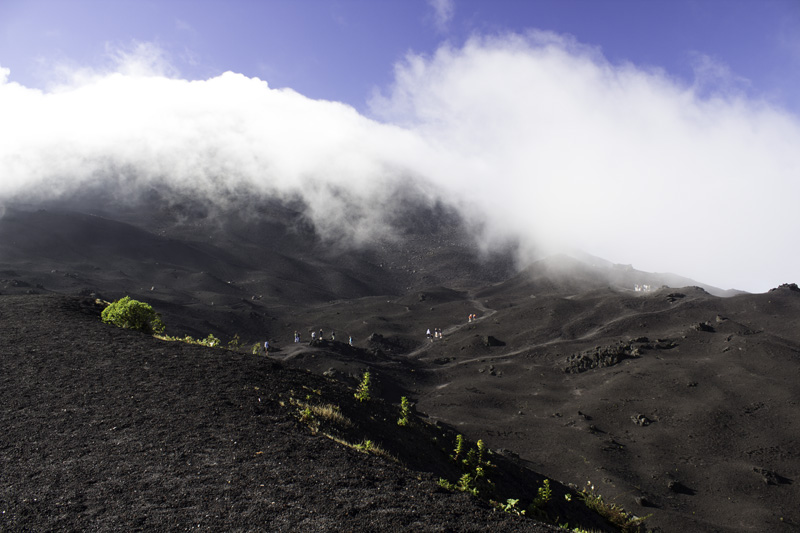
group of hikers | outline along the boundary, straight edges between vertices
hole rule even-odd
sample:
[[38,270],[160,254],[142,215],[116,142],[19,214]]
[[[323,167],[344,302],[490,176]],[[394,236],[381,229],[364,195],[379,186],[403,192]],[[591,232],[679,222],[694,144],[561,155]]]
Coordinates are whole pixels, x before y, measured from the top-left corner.
[[433,339],[437,338],[439,339],[443,338],[443,334],[441,329],[439,328],[434,328],[433,334],[430,329],[427,329],[426,336],[427,334],[427,338],[433,342]]
[[[310,336],[311,339],[309,345],[314,345],[321,341],[325,340],[323,336],[323,331],[324,330],[320,329],[318,335],[316,331],[311,331]],[[300,332],[296,331],[294,333],[294,343],[301,343],[301,337]],[[269,340],[264,342],[264,347],[265,353],[269,353],[270,349],[270,344]],[[336,335],[335,331],[331,331],[330,338],[331,343],[336,341]],[[348,336],[348,343],[351,347],[353,344],[353,340],[352,336]]]
[[[433,333],[429,327],[426,333],[427,338],[432,342],[436,339],[443,339],[443,333],[441,328],[434,328]],[[310,337],[311,339],[309,345],[313,346],[319,342],[324,341],[323,330],[319,329],[318,336],[316,331],[310,331]],[[301,343],[300,333],[296,330],[294,333],[294,343]],[[472,313],[468,317],[468,322],[472,322],[477,320],[477,314]],[[265,353],[269,353],[270,349],[269,341],[268,340],[264,342],[264,347]],[[330,341],[335,343],[336,337],[335,331],[332,330],[330,336]],[[348,336],[348,343],[351,347],[353,344],[353,340],[352,336]]]
[[[428,339],[432,342],[436,339],[443,339],[443,333],[441,328],[434,328],[433,333],[432,334],[431,329],[427,329],[426,335]],[[479,315],[472,313],[468,315],[468,322],[472,322],[477,321]]]
[[[323,331],[324,330],[320,329],[318,335],[315,331],[311,331],[310,336],[311,338],[310,345],[312,345],[319,341],[324,341]],[[332,329],[330,336],[330,341],[335,343],[336,339],[336,333]],[[295,331],[295,343],[300,343],[300,336],[299,332]],[[353,342],[352,336],[348,336],[348,344],[352,346]]]

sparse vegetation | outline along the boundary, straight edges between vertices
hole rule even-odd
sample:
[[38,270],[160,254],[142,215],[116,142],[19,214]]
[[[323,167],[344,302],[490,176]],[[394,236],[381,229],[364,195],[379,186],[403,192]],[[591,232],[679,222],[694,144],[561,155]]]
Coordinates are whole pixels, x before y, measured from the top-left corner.
[[396,463],[399,463],[398,459],[379,445],[371,440],[367,439],[362,440],[360,443],[353,443],[343,439],[327,433],[323,433],[321,434],[340,444],[361,452],[379,456]]
[[478,440],[475,448],[470,447],[466,454],[464,452],[467,446],[463,435],[459,434],[456,437],[456,442],[454,450],[450,457],[455,462],[465,471],[457,483],[447,485],[440,483],[443,487],[470,493],[477,496],[481,490],[492,489],[494,485],[486,476],[486,469],[495,466],[485,458],[487,451],[485,445],[482,440]]
[[[504,503],[491,500],[491,496],[498,492],[494,483],[486,476],[489,469],[496,466],[488,459],[490,452],[481,439],[471,447],[463,435],[457,434],[449,457],[463,472],[454,483],[439,477],[439,485],[448,490],[464,492],[486,499],[500,511],[518,516],[534,516],[552,523],[553,519],[546,510],[548,503],[552,501],[553,493],[549,479],[545,479],[527,508],[521,507],[519,498],[507,498]],[[297,408],[296,415],[298,421],[308,427],[313,434],[320,434],[338,443],[363,453],[377,455],[395,462],[400,461],[371,438],[365,436],[359,441],[353,439],[353,422],[343,414],[338,406],[328,403],[313,403],[322,396],[322,390],[303,385],[305,400],[295,399],[293,390],[288,402]],[[159,317],[149,305],[125,297],[103,310],[103,320],[109,323],[153,333],[160,339],[211,347],[223,347],[220,339],[211,334],[202,339],[195,339],[188,335],[181,337],[163,335],[164,326]],[[615,503],[605,502],[590,483],[577,496],[588,507],[624,533],[644,532],[643,521],[648,517],[637,517],[625,511]],[[372,377],[369,371],[365,371],[353,395],[358,402],[369,402],[372,398]],[[396,425],[404,427],[411,425],[412,405],[404,395],[400,402],[400,414]],[[242,345],[238,333],[227,344],[226,349],[237,350]],[[262,349],[259,343],[252,345],[253,354],[260,354]],[[570,529],[568,525],[559,526],[574,532],[586,531],[578,527]],[[573,501],[568,493],[564,495],[567,502]],[[443,451],[448,456],[446,447]]]
[[[527,510],[529,514],[542,519],[547,519],[547,513],[544,507],[552,500],[552,490],[550,486],[550,479],[544,479],[542,486],[537,489],[537,496],[530,505]],[[569,501],[570,497],[565,499]],[[568,494],[564,496],[570,496]]]
[[544,511],[544,507],[552,498],[552,490],[550,486],[550,479],[544,479],[543,484],[537,491],[537,496],[528,509],[534,514],[541,515]]
[[290,403],[298,407],[298,420],[308,426],[315,435],[318,432],[323,421],[334,425],[341,428],[348,428],[352,426],[352,422],[346,416],[342,414],[339,407],[331,404],[312,404],[294,399],[290,398]]
[[219,339],[212,334],[209,334],[205,339],[195,339],[188,335],[181,337],[160,334],[154,335],[161,340],[169,341],[184,342],[184,343],[210,347],[220,347],[221,343],[220,339]]
[[357,399],[361,402],[369,401],[371,398],[371,379],[370,372],[366,371],[363,375],[360,383],[354,395],[356,399]]
[[232,350],[237,350],[240,348],[241,344],[241,340],[238,333],[234,335],[234,336],[228,343],[228,348]]
[[509,498],[505,504],[499,503],[498,507],[505,512],[519,516],[525,515],[526,511],[518,507],[519,499],[515,499]]
[[101,316],[103,322],[112,324],[122,328],[132,329],[144,332],[150,334],[158,334],[163,333],[165,326],[160,316],[149,304],[132,299],[128,296],[126,296],[110,304],[102,311]]
[[313,423],[314,419],[313,415],[311,411],[310,406],[307,405],[300,413],[300,418],[299,416],[300,421],[310,426]]
[[453,454],[451,455],[451,459],[457,462],[462,458],[464,447],[464,438],[462,434],[458,434],[456,438],[456,443]]
[[643,522],[650,516],[639,517],[627,512],[620,506],[614,503],[605,501],[603,497],[595,491],[595,487],[589,481],[586,488],[581,491],[579,496],[586,506],[602,516],[612,524],[620,529],[624,533],[636,533],[644,531]]
[[400,412],[400,417],[396,423],[401,426],[406,426],[410,424],[411,404],[406,396],[401,397]]

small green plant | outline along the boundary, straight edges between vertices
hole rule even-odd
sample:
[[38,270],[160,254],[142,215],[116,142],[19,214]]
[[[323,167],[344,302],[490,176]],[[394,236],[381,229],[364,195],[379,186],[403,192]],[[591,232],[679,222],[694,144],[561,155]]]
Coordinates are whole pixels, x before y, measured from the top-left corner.
[[163,333],[165,326],[160,316],[149,304],[132,299],[128,296],[126,296],[108,305],[103,311],[101,315],[103,322],[112,324],[119,327],[141,331],[150,334],[159,334]]
[[594,533],[580,527],[576,527],[571,529],[568,523],[563,523],[565,524],[558,524],[558,528],[569,531],[573,533]]
[[506,504],[499,503],[498,507],[505,512],[519,516],[525,515],[526,511],[518,507],[519,499],[508,498]]
[[411,404],[406,396],[401,397],[400,412],[401,415],[397,422],[398,426],[406,426],[410,424]]
[[[309,427],[314,435],[324,426],[332,426],[342,428],[348,428],[353,426],[352,421],[342,414],[338,406],[330,404],[312,404],[290,397],[288,402],[292,405],[298,407],[297,416],[298,420]],[[309,400],[307,395],[306,400]]]
[[543,485],[537,491],[538,495],[534,503],[536,506],[541,507],[548,503],[552,498],[552,490],[550,486],[550,479],[543,479]]
[[368,401],[371,399],[370,382],[370,374],[367,370],[363,375],[362,379],[358,387],[354,396],[357,399],[361,402]]
[[477,496],[479,491],[476,485],[476,476],[473,476],[468,473],[466,473],[461,476],[456,486],[458,490],[472,494],[473,496]]
[[456,437],[456,444],[454,449],[454,453],[451,456],[452,459],[457,462],[461,459],[464,453],[465,443],[463,435],[459,434]]
[[203,345],[209,347],[218,347],[221,343],[220,339],[216,338],[213,334],[209,334],[205,339],[198,340],[198,344]]
[[376,455],[396,463],[400,463],[398,459],[379,445],[368,439],[356,444],[348,441],[329,433],[321,432],[322,435],[340,444],[356,450],[363,453]]
[[544,479],[542,486],[537,489],[537,496],[528,508],[529,514],[534,515],[540,518],[546,518],[547,514],[545,511],[545,507],[552,498],[552,490],[550,486],[550,479]]
[[595,492],[595,488],[589,480],[586,487],[579,494],[580,499],[584,502],[587,507],[602,516],[612,524],[620,528],[623,533],[636,533],[643,530],[643,522],[650,516],[639,517],[627,512],[620,506],[614,503],[606,502],[602,496]]
[[475,449],[471,447],[465,452],[467,446],[463,435],[459,434],[456,437],[456,444],[450,458],[463,468],[465,472],[456,484],[451,484],[454,489],[476,495],[481,491],[487,490],[489,491],[493,490],[494,485],[490,480],[486,478],[486,469],[493,466],[489,461],[484,458],[487,453],[485,445],[482,440],[477,441]]
[[[491,462],[486,459],[487,451],[485,444],[482,440],[478,440],[475,448],[470,447],[467,451],[465,456],[461,461],[463,467],[468,470],[480,468],[484,469],[494,466]],[[466,447],[464,439],[462,435],[457,435],[456,442],[456,447],[451,458],[457,462],[459,458],[465,454],[463,452]]]
[[370,451],[375,446],[373,442],[369,439],[365,439],[359,444],[354,445],[354,449],[355,448],[362,451]]
[[253,345],[252,350],[251,350],[253,355],[259,355],[260,351],[260,345],[257,343]]
[[478,463],[479,465],[488,467],[493,466],[485,457],[487,453],[487,450],[484,442],[480,438],[476,444],[478,452]]
[[438,483],[438,485],[446,489],[446,490],[455,491],[457,490],[456,485],[450,482],[444,478],[439,478]]
[[241,340],[238,333],[234,335],[234,336],[228,343],[228,348],[232,350],[237,350],[240,348],[241,344]]

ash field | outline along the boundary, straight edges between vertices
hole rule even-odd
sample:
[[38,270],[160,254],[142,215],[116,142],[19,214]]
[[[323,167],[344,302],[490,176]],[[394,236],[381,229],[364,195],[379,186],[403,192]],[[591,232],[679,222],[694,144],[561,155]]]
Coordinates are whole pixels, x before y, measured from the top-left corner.
[[[554,523],[596,531],[620,530],[586,510],[578,495],[589,487],[654,531],[796,531],[800,526],[800,420],[800,291],[792,280],[761,295],[726,291],[674,275],[648,273],[589,257],[550,256],[519,266],[512,247],[486,254],[473,244],[468,225],[447,206],[407,201],[390,220],[391,237],[356,246],[323,237],[292,202],[273,201],[220,210],[189,201],[166,201],[157,196],[132,207],[92,202],[5,205],[0,223],[0,372],[3,434],[0,438],[0,530],[161,530],[390,531],[555,531]],[[152,304],[173,336],[241,338],[242,349],[226,350],[166,341],[101,323],[99,303],[127,296]],[[491,451],[485,499],[441,487],[439,478],[455,482],[461,473],[447,456],[458,433],[472,443],[482,440]],[[500,511],[486,500],[532,502],[545,477],[554,483],[553,501],[523,517]],[[335,405],[351,423],[337,431],[301,420],[298,411],[312,403]],[[396,426],[397,406],[404,395],[414,404],[412,429]],[[373,398],[365,405],[352,395],[365,370],[373,377]],[[376,442],[386,454],[368,453],[345,444]],[[268,355],[250,353],[267,339],[272,347]],[[428,330],[442,329],[442,338],[427,338]],[[310,342],[321,329],[324,341]]]

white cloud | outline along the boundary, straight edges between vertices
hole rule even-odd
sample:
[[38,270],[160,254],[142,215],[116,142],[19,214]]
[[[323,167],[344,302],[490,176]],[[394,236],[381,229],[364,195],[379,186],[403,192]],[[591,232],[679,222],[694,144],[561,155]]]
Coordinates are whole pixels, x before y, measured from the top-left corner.
[[697,52],[691,52],[691,62],[694,73],[694,81],[692,89],[700,95],[726,93],[730,94],[745,93],[750,88],[751,82],[745,78],[734,74],[728,65],[708,55]]
[[397,188],[410,187],[462,207],[469,216],[484,223],[486,241],[517,236],[531,247],[576,248],[645,270],[675,272],[714,285],[760,291],[795,279],[800,269],[800,253],[793,244],[800,219],[795,203],[800,191],[800,120],[789,113],[747,98],[678,84],[663,73],[607,63],[597,50],[553,34],[471,39],[463,48],[442,47],[431,57],[410,55],[396,67],[396,83],[372,101],[373,120],[340,103],[312,100],[290,90],[271,89],[265,81],[232,73],[197,82],[176,79],[155,49],[120,56],[116,72],[81,77],[80,82],[45,93],[8,82],[6,69],[0,70],[0,198],[24,194],[55,195],[103,183],[127,191],[152,185],[187,191],[221,202],[233,191],[304,198],[311,218],[331,236],[362,240],[380,233]]
[[28,89],[13,83],[0,84],[0,175],[0,197],[30,196],[49,197],[98,186],[117,187],[124,195],[151,186],[186,191],[212,201],[225,201],[235,190],[260,195],[301,196],[307,200],[310,214],[321,230],[361,240],[381,230],[380,208],[386,208],[392,191],[385,183],[394,181],[403,165],[401,158],[418,152],[413,136],[397,128],[382,126],[359,115],[354,109],[339,103],[311,100],[291,90],[274,90],[264,81],[229,72],[209,80],[189,81],[164,77],[158,54],[142,47],[143,56],[120,54],[119,72],[103,74],[81,72],[69,86],[63,85],[50,92]]
[[428,3],[433,10],[434,24],[438,30],[444,32],[447,28],[453,17],[455,12],[455,5],[454,0],[428,0]]
[[487,211],[496,231],[526,235],[537,245],[577,247],[597,255],[648,270],[676,272],[718,285],[763,290],[800,272],[800,255],[788,245],[800,221],[793,199],[800,191],[800,152],[800,124],[797,117],[764,104],[713,93],[704,98],[661,73],[608,64],[595,50],[545,34],[473,39],[462,48],[442,48],[430,59],[412,55],[396,68],[396,83],[387,96],[374,100],[374,111],[388,121],[404,123],[436,148],[438,157],[421,171]]

